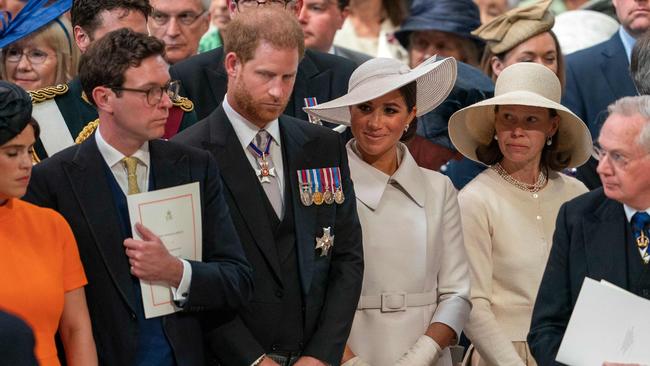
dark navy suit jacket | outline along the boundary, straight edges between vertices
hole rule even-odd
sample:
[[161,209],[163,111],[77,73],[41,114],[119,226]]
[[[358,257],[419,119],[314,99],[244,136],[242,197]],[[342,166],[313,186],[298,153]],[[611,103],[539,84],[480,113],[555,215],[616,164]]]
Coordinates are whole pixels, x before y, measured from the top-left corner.
[[[595,142],[601,127],[608,115],[607,108],[611,103],[625,96],[638,95],[629,71],[629,64],[624,47],[617,31],[609,40],[586,49],[571,54],[566,57],[566,84],[561,103],[566,106],[587,124]],[[591,158],[584,166],[578,169],[577,178],[584,182],[589,189],[593,189],[602,185],[596,171],[597,162]]]
[[632,239],[631,230],[621,203],[607,198],[602,189],[600,188],[577,197],[563,205],[559,211],[553,240],[553,244],[534,307],[528,342],[533,355],[539,366],[560,365],[554,361],[584,280],[587,276],[598,281],[603,279],[622,288],[628,288],[627,269],[627,246],[633,244],[625,242]]
[[588,125],[593,137],[597,138],[601,126],[607,116],[607,106],[623,96],[632,96],[638,94],[632,80],[629,70],[629,64],[623,44],[617,31],[609,40],[581,51],[568,55],[566,59],[566,84],[561,103],[572,111]]
[[[61,213],[70,225],[75,236],[88,282],[85,292],[100,364],[105,365],[132,365],[136,352],[138,327],[136,313],[136,296],[122,237],[118,212],[106,174],[107,168],[93,136],[82,143],[65,149],[35,166],[25,199],[37,205],[51,208]],[[248,300],[252,289],[252,275],[231,219],[216,164],[210,155],[204,151],[162,140],[151,140],[149,146],[155,190],[193,182],[200,183],[203,238],[202,262],[191,261],[192,275],[189,294],[183,310],[163,317],[163,328],[171,346],[178,366],[205,366],[200,311],[212,310],[230,314]]]
[[[356,208],[356,202],[344,144],[336,132],[287,116],[281,116],[279,120],[286,181],[292,202],[299,276],[303,300],[304,342],[302,354],[314,357],[333,365],[339,364],[351,327],[361,290],[363,275],[363,258],[361,230]],[[259,183],[236,134],[221,105],[204,120],[175,136],[173,140],[208,150],[215,156],[221,172],[232,217],[247,257],[253,267],[255,292],[249,305],[243,308],[235,320],[214,330],[208,339],[221,365],[249,365],[264,352],[271,352],[274,332],[282,326],[281,290],[290,282],[283,278],[278,251],[270,221],[264,211]],[[345,200],[342,204],[302,205],[299,195],[300,189],[297,173],[302,169],[339,167]],[[322,236],[325,227],[331,227],[335,242],[328,255],[322,256],[315,248],[315,238]]]
[[[304,57],[299,64],[292,96],[284,112],[285,114],[308,121],[308,116],[303,110],[305,97],[316,97],[318,103],[323,103],[341,96],[347,93],[349,79],[356,66],[354,62],[342,57],[310,50],[306,50]],[[224,66],[224,58],[223,47],[194,56],[170,67],[170,73],[172,79],[181,81],[181,94],[191,99],[194,103],[197,116],[199,120],[204,119],[221,104],[227,89],[227,76]]]

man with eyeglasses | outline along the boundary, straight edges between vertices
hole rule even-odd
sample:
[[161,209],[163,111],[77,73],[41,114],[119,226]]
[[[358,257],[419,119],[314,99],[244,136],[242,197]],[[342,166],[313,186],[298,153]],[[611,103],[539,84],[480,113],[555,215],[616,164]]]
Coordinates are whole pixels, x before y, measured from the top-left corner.
[[[229,214],[216,164],[208,152],[161,140],[170,108],[179,86],[169,78],[168,65],[163,59],[164,44],[155,38],[126,29],[120,29],[95,42],[82,57],[80,64],[80,78],[84,90],[99,112],[99,126],[95,134],[80,144],[68,148],[34,167],[26,199],[33,203],[56,210],[64,216],[72,228],[88,280],[86,295],[100,365],[169,366],[205,366],[205,361],[200,316],[202,311],[214,311],[220,314],[228,314],[247,302],[252,289],[251,272]],[[202,226],[202,261],[189,261],[170,254],[159,238],[140,223],[131,228],[126,195],[199,182]],[[145,319],[139,280],[165,283],[171,287],[174,302],[181,310],[170,315]],[[133,229],[139,233],[143,240],[134,239]]]
[[161,40],[165,43],[165,59],[170,64],[174,64],[196,54],[199,46],[199,42],[203,34],[205,34],[209,27],[210,18],[209,14],[210,0],[149,0],[153,10],[147,24],[151,35]]
[[[97,125],[98,112],[83,92],[79,79],[75,78],[67,83],[35,90],[30,92],[34,104],[32,113],[42,126],[41,135],[35,146],[36,158],[41,160],[85,139],[92,134]],[[148,0],[75,0],[72,5],[71,13],[73,33],[69,35],[79,49],[83,53],[95,42],[111,31],[125,27],[143,34],[147,34],[147,19],[153,11]],[[192,102],[188,99],[178,96],[172,102],[164,137],[169,138],[197,121]]]
[[[311,50],[307,50],[299,65],[293,92],[284,113],[297,118],[308,120],[308,116],[302,109],[307,103],[305,98],[313,97],[317,103],[322,103],[338,97],[346,93],[350,76],[356,66],[353,62],[341,57]],[[203,119],[222,103],[227,87],[227,76],[224,66],[224,57],[223,46],[214,50],[193,56],[186,60],[172,66],[170,73],[174,79],[181,81],[181,93],[189,98],[194,102],[198,119]],[[279,9],[283,8],[298,18],[303,6],[303,0],[230,0],[230,7],[231,17],[235,18],[238,14],[257,10],[262,7],[274,7]],[[325,122],[324,124],[330,127],[336,126]]]
[[[532,352],[539,365],[553,365],[560,344],[584,279],[588,277],[598,281],[603,279],[646,299],[650,299],[650,251],[649,247],[650,229],[650,96],[638,96],[621,98],[608,107],[609,116],[602,127],[594,154],[599,160],[597,170],[603,183],[602,187],[578,197],[564,204],[559,211],[552,247],[535,305],[528,340]],[[615,363],[621,360],[601,360]]]

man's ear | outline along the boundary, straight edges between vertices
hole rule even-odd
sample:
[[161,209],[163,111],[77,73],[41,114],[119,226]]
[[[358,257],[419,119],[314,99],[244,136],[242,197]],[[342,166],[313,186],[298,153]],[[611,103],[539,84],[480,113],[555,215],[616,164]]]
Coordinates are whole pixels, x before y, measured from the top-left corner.
[[229,52],[225,57],[224,64],[225,69],[228,76],[233,78],[236,77],[239,72],[241,67],[241,63],[237,55],[233,52]]
[[303,0],[295,0],[295,2],[293,6],[293,10],[295,14],[295,15],[297,19],[300,15],[303,5]]
[[110,113],[113,113],[114,108],[113,105],[113,101],[116,96],[114,91],[108,87],[102,86],[98,86],[93,89],[92,93],[92,97],[97,109]]
[[87,49],[92,41],[90,36],[84,29],[77,25],[73,29],[74,39],[77,46],[80,50],[83,54]]
[[231,19],[232,18],[234,17],[237,12],[237,4],[236,0],[229,0],[229,4],[228,6]]

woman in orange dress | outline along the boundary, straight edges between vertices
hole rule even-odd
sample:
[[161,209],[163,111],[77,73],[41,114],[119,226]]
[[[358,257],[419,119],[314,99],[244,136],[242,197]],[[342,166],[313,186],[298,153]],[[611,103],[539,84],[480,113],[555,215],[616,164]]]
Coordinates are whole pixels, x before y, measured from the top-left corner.
[[0,81],[0,249],[0,277],[2,281],[0,288],[0,309],[21,317],[32,329],[36,338],[35,352],[39,365],[52,366],[60,365],[55,344],[55,335],[58,330],[64,347],[67,365],[97,365],[97,357],[83,287],[87,282],[72,232],[64,218],[53,210],[41,208],[19,200],[25,194],[31,173],[33,145],[39,131],[38,125],[31,117],[31,99],[23,89],[12,83]]

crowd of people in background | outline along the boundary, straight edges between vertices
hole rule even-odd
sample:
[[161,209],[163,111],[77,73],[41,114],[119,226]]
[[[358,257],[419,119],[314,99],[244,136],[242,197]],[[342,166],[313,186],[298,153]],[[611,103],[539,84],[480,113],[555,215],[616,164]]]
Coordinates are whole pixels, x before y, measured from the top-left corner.
[[[650,0],[0,0],[0,250],[0,275],[0,364],[31,365],[426,366],[557,365],[556,356],[584,278],[607,281],[650,300]],[[201,261],[175,257],[164,245],[164,239],[141,224],[130,225],[127,196],[199,181],[203,243]],[[156,281],[169,286],[176,313],[147,318],[139,281]]]

